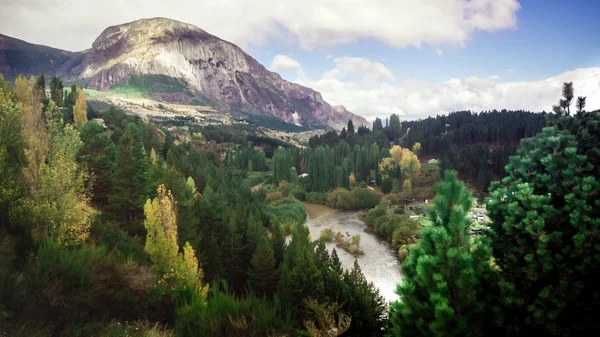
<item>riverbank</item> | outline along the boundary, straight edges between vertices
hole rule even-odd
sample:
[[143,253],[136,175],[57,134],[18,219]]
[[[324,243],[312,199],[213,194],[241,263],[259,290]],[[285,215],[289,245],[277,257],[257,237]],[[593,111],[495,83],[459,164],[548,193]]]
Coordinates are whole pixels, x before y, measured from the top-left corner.
[[363,221],[358,218],[358,213],[350,211],[337,211],[325,206],[304,203],[308,215],[306,223],[309,229],[311,238],[318,239],[324,229],[329,228],[335,233],[340,232],[348,236],[360,235],[360,245],[365,254],[356,258],[349,253],[339,248],[332,242],[327,242],[326,247],[331,252],[335,247],[343,267],[348,270],[352,269],[355,259],[358,263],[366,279],[374,284],[379,290],[382,296],[388,301],[396,301],[398,297],[395,292],[397,285],[402,280],[400,263],[390,245],[373,234],[366,231],[368,227]]

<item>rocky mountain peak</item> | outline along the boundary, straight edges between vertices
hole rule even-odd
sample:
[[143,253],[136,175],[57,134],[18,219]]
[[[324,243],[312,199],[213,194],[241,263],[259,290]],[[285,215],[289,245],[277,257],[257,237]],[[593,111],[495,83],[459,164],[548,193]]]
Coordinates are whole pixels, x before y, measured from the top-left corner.
[[309,88],[283,80],[278,74],[271,72],[236,45],[223,40],[193,25],[165,18],[149,18],[106,28],[94,42],[91,49],[78,56],[77,62],[72,62],[73,66],[63,72],[75,75],[80,83],[97,90],[107,90],[117,86],[133,87],[157,100],[173,103],[208,105],[230,115],[280,119],[288,123],[310,128],[330,128],[341,129],[351,117],[356,125],[367,125],[366,120],[349,112],[344,108],[333,107],[323,100],[321,94]]

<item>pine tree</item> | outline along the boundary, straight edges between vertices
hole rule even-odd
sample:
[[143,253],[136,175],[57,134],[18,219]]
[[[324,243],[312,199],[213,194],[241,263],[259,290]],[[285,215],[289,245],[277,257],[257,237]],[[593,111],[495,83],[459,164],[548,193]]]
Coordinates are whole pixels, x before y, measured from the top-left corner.
[[[550,125],[535,137],[522,140],[519,148],[506,167],[508,176],[499,183],[493,183],[490,189],[491,199],[487,205],[494,232],[493,240],[496,262],[502,271],[503,310],[506,316],[504,325],[510,333],[522,335],[534,334],[561,336],[594,335],[600,333],[600,324],[595,313],[600,310],[600,292],[598,286],[600,279],[600,240],[597,234],[600,230],[600,133],[600,116],[593,113],[584,113],[569,117],[568,113],[550,117]],[[567,94],[573,89],[566,88]]]
[[285,246],[285,239],[284,234],[280,225],[276,223],[271,225],[272,239],[272,243],[275,261],[277,267],[279,267],[283,260],[283,254]]
[[114,170],[115,163],[116,147],[108,137],[103,128],[96,121],[91,121],[81,127],[80,132],[83,145],[79,153],[79,158],[81,162],[85,163],[91,175],[93,183],[93,200],[99,204],[106,204],[111,190],[111,181]]
[[79,88],[76,93],[76,101],[73,109],[74,119],[77,128],[81,128],[87,121],[87,103],[83,89]]
[[436,188],[438,194],[434,201],[434,206],[429,216],[434,225],[423,229],[420,241],[410,249],[409,255],[402,267],[404,278],[397,290],[400,300],[391,305],[390,320],[393,326],[392,331],[394,336],[485,336],[486,328],[493,323],[493,317],[487,315],[486,309],[491,293],[487,285],[494,275],[492,267],[491,248],[487,239],[470,238],[468,234],[468,221],[465,216],[472,204],[471,193],[457,180],[455,171],[447,171],[443,179]]
[[109,197],[109,202],[114,214],[120,216],[122,220],[128,224],[128,228],[131,233],[139,233],[140,228],[137,222],[141,219],[143,215],[141,211],[147,197],[150,194],[149,189],[148,172],[150,164],[145,152],[137,127],[133,124],[128,124],[126,129],[117,146],[116,154],[115,171],[112,180],[112,193]]
[[272,247],[266,236],[263,236],[259,241],[251,260],[251,264],[248,273],[249,280],[252,287],[258,296],[266,295],[270,297],[274,294],[277,284],[277,275],[274,254]]

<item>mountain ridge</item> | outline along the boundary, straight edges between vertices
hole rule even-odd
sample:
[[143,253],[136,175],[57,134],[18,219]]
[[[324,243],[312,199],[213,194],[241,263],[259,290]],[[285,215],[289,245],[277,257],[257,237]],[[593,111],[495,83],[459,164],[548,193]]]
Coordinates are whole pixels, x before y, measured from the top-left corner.
[[[239,47],[190,24],[165,18],[150,18],[108,27],[94,41],[91,49],[76,54],[56,49],[37,51],[55,56],[70,56],[49,74],[65,75],[90,88],[105,91],[118,86],[137,86],[148,92],[156,99],[172,103],[209,105],[233,115],[263,115],[280,119],[288,123],[315,129],[326,128],[341,129],[351,118],[356,125],[368,125],[366,119],[341,108],[332,106],[323,99],[320,93],[309,88],[282,79],[280,75],[270,71]],[[0,54],[0,69],[2,69],[2,59]]]

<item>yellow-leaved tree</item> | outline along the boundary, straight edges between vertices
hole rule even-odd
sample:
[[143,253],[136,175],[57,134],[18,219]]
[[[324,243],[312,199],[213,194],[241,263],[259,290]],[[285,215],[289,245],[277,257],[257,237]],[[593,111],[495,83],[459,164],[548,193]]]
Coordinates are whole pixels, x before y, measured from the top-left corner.
[[171,192],[166,190],[165,186],[161,184],[157,189],[157,199],[148,199],[144,207],[146,219],[144,223],[147,233],[145,248],[156,270],[160,276],[159,284],[173,290],[179,287],[197,287],[205,300],[209,285],[202,286],[203,273],[198,263],[194,250],[190,244],[186,242],[181,253],[179,250],[177,231],[176,202]]
[[77,90],[77,95],[75,104],[73,108],[74,120],[76,125],[78,129],[84,124],[88,121],[87,116],[87,104],[84,91],[80,87]]
[[49,236],[53,237],[59,244],[67,246],[77,245],[85,241],[88,237],[94,210],[89,206],[91,193],[83,186],[88,177],[87,173],[78,168],[76,158],[82,143],[77,130],[72,126],[63,124],[62,114],[54,103],[50,101],[44,117],[40,103],[40,94],[36,87],[36,80],[32,77],[29,81],[19,76],[16,81],[16,95],[21,111],[21,130],[26,146],[24,150],[27,164],[23,171],[23,176],[28,188],[28,205],[32,222],[32,238],[37,241]]
[[416,155],[420,155],[419,154],[421,150],[421,143],[417,142],[413,144],[412,152],[416,154]]
[[383,179],[387,179],[392,178],[397,180],[399,184],[406,179],[411,179],[419,173],[421,169],[421,165],[417,155],[407,148],[403,148],[395,144],[390,150],[390,157],[383,158],[379,165],[379,169]]

